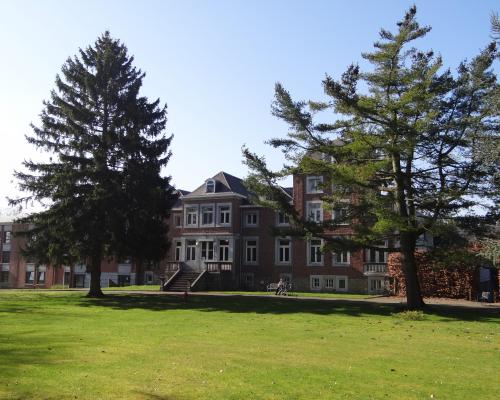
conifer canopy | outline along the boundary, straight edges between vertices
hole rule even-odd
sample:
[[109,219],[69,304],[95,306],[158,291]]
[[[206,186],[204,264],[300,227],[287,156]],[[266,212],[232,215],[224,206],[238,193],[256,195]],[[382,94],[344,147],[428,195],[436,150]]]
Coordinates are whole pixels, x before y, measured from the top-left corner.
[[168,246],[166,219],[176,198],[169,177],[161,173],[171,157],[170,147],[172,136],[165,135],[166,118],[166,105],[161,105],[159,99],[152,102],[139,94],[145,74],[133,65],[134,57],[129,56],[125,46],[105,32],[96,42],[65,62],[50,97],[44,104],[39,125],[32,125],[33,133],[27,136],[27,141],[50,156],[50,161],[46,162],[28,160],[24,162],[25,171],[16,171],[15,175],[25,196],[11,200],[11,204],[21,206],[29,201],[39,201],[46,205],[43,211],[33,213],[20,220],[31,228],[24,233],[27,237],[26,254],[37,262],[58,265],[71,265],[77,262],[84,262],[91,274],[90,296],[102,295],[100,287],[100,267],[102,259],[128,257],[145,262],[159,261],[164,255]]
[[[295,101],[281,83],[276,84],[272,113],[290,126],[287,138],[270,139],[270,144],[284,152],[290,163],[278,172],[268,169],[264,159],[244,148],[244,156],[251,173],[246,181],[250,189],[268,199],[266,204],[289,213],[295,222],[294,231],[286,234],[324,238],[328,250],[369,247],[382,240],[389,242],[389,251],[398,251],[402,254],[409,308],[423,307],[417,275],[414,253],[418,236],[434,230],[444,218],[452,217],[493,196],[492,172],[478,156],[479,144],[487,138],[498,138],[498,116],[491,100],[498,87],[492,64],[497,54],[496,45],[492,43],[470,62],[463,62],[455,73],[443,69],[443,60],[432,51],[420,51],[413,44],[430,31],[430,27],[421,27],[416,19],[416,8],[412,7],[398,24],[395,33],[382,29],[373,51],[361,55],[374,67],[368,71],[361,71],[358,65],[352,64],[338,80],[329,76],[322,82],[327,101]],[[312,222],[292,207],[277,185],[278,179],[291,174],[323,176],[323,207],[332,211],[344,209],[341,217],[319,223]],[[334,236],[335,228],[347,220],[354,229],[354,236]],[[323,111],[333,112],[337,119],[330,123],[316,123],[316,114]]]

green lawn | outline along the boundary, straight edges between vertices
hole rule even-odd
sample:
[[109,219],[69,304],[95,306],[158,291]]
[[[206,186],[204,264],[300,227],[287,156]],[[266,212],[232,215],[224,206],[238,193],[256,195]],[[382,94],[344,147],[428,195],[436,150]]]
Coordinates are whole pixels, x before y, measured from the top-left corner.
[[104,300],[87,299],[82,292],[41,292],[0,290],[0,399],[247,399],[496,399],[500,390],[498,367],[500,363],[500,315],[492,309],[476,310],[436,308],[422,320],[407,320],[393,313],[399,310],[390,305],[376,305],[343,301],[304,301],[278,298],[190,296],[186,304],[181,296],[109,294]]

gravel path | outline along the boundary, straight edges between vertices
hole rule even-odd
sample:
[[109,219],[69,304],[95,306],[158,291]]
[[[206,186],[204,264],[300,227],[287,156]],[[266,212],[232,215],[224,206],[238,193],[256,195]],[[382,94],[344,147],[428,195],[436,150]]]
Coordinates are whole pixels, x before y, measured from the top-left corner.
[[[388,296],[376,296],[368,298],[336,298],[314,297],[301,297],[300,296],[281,296],[278,298],[299,301],[311,301],[350,302],[360,302],[382,304],[397,304],[406,305],[406,297]],[[431,297],[423,299],[427,305],[439,305],[463,307],[481,309],[496,309],[500,312],[500,303],[486,303],[476,302],[460,299],[452,299]],[[190,292],[188,296],[205,296],[228,297],[247,297],[270,298],[277,298],[278,296],[269,295],[247,294],[238,294],[218,292]],[[105,293],[120,293],[152,295],[172,295],[183,296],[183,293],[178,292],[134,291],[108,291]]]

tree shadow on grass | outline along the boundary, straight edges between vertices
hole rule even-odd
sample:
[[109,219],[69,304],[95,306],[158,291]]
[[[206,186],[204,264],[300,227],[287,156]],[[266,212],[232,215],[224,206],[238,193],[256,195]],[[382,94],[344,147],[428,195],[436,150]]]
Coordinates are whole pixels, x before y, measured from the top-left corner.
[[146,400],[183,400],[188,398],[175,396],[161,394],[157,394],[148,392],[140,391],[135,391],[135,393],[139,396],[138,398]]
[[[74,338],[63,336],[65,335],[44,334],[37,329],[31,329],[15,333],[15,337],[6,334],[0,333],[0,384],[3,390],[10,392],[12,396],[19,392],[18,380],[25,379],[30,373],[30,369],[35,365],[40,366],[59,365],[61,356],[67,354],[69,349],[74,346]],[[30,398],[28,394],[23,394],[16,397],[8,397],[13,399]]]
[[[325,300],[270,298],[255,297],[238,295],[224,296],[189,296],[187,300],[181,295],[132,294],[114,294],[98,299],[81,298],[78,304],[84,307],[107,307],[117,310],[142,309],[151,311],[190,310],[205,312],[249,313],[282,315],[300,313],[322,315],[343,315],[356,317],[372,315],[387,316],[404,310],[403,305],[399,304],[384,304],[367,301],[356,301],[340,299],[333,300]],[[443,321],[456,320],[487,322],[498,322],[500,318],[500,310],[496,308],[473,308],[456,305],[433,305],[424,310],[426,314],[434,315],[440,317]]]

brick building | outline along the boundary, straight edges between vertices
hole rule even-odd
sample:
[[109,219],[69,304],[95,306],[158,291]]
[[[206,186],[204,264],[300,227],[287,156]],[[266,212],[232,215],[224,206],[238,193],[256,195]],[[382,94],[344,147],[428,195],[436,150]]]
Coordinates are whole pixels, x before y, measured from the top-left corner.
[[[24,228],[21,224],[14,223],[12,218],[3,217],[0,221],[0,288],[49,288],[54,286],[84,288],[90,285],[90,276],[86,271],[86,266],[81,264],[72,266],[56,267],[48,265],[39,265],[24,258],[21,252],[24,242],[22,238],[14,234]],[[103,287],[134,284],[135,280],[134,268],[130,260],[124,260],[119,262],[102,260],[102,268],[101,283]],[[145,271],[145,282],[153,283],[153,271]]]
[[[323,254],[320,250],[323,244],[320,239],[305,240],[291,237],[276,237],[271,234],[271,227],[286,227],[289,223],[286,216],[273,210],[253,204],[250,195],[240,179],[224,172],[220,172],[207,180],[191,193],[184,192],[172,212],[169,231],[172,236],[172,245],[168,258],[167,269],[172,277],[166,287],[180,290],[190,285],[193,289],[222,288],[264,289],[268,282],[277,282],[280,278],[293,283],[297,290],[378,293],[384,291],[388,279],[387,268],[387,252],[372,250]],[[319,222],[325,219],[335,219],[342,209],[331,212],[323,210],[321,198],[324,194],[321,188],[322,177],[297,175],[293,179],[293,188],[282,188],[300,214]],[[330,232],[332,236],[349,235],[354,232],[347,223]]]
[[[166,259],[156,268],[146,268],[144,283],[159,283],[159,276],[165,274],[166,290],[184,290],[190,286],[193,290],[214,289],[246,289],[263,290],[269,282],[277,282],[280,278],[293,283],[297,290],[372,293],[383,292],[388,283],[387,255],[385,251],[369,250],[352,252],[324,253],[320,251],[322,244],[321,238],[306,240],[289,237],[274,237],[271,232],[271,227],[287,227],[289,222],[286,216],[273,210],[252,203],[252,198],[240,179],[222,171],[202,183],[193,192],[179,191],[179,199],[172,211],[169,223],[169,234],[172,244]],[[23,259],[20,254],[22,239],[14,238],[12,231],[20,228],[8,221],[0,223],[0,252],[1,256],[0,287],[50,287],[56,284],[73,287],[89,287],[90,278],[84,265],[65,267],[38,266]],[[321,197],[329,193],[323,193],[322,177],[295,175],[293,179],[293,188],[282,188],[300,215],[319,221],[341,217],[344,210],[339,209],[332,212],[322,208]],[[131,285],[135,284],[135,269],[132,260],[102,261],[101,287]],[[352,228],[347,224],[341,224],[330,234],[334,236],[349,235],[353,233]]]
[[63,269],[45,265],[39,266],[23,257],[21,253],[21,249],[24,243],[23,239],[13,236],[18,231],[24,228],[22,225],[14,223],[11,218],[2,218],[0,221],[0,288],[22,288],[45,287],[50,287],[59,282],[63,281],[64,277]]

